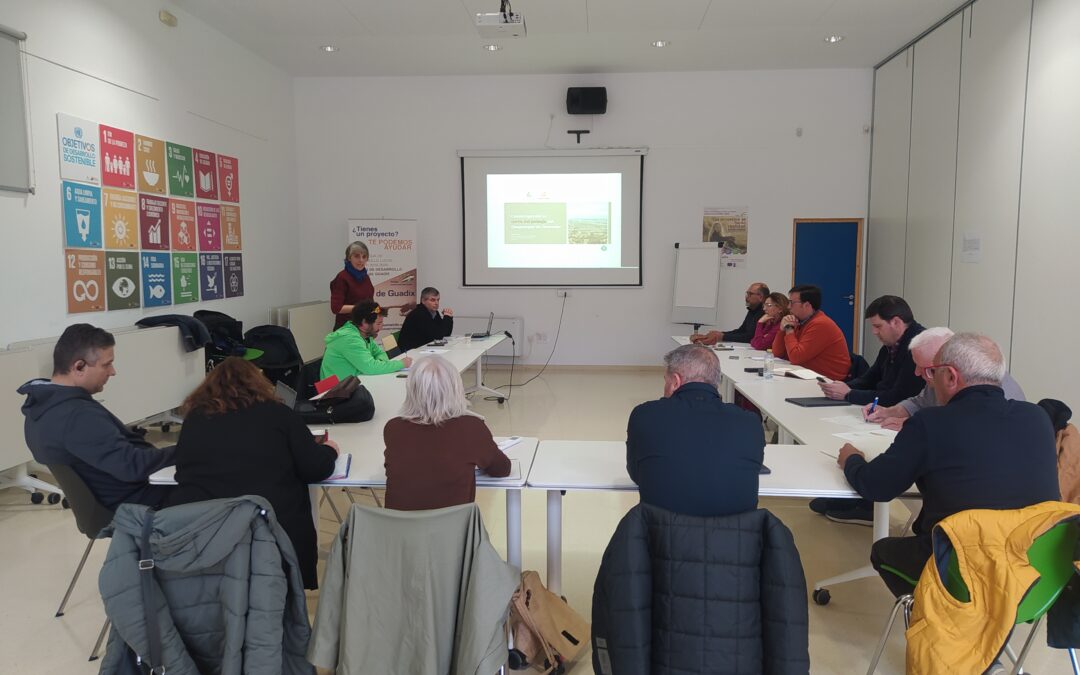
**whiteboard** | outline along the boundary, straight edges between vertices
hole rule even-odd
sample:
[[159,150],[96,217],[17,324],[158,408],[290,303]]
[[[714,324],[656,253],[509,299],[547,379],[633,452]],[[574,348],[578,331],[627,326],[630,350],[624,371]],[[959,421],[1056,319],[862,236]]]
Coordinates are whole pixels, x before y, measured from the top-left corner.
[[675,273],[671,322],[676,323],[686,323],[715,325],[717,320],[722,250],[718,244],[677,244],[675,246]]

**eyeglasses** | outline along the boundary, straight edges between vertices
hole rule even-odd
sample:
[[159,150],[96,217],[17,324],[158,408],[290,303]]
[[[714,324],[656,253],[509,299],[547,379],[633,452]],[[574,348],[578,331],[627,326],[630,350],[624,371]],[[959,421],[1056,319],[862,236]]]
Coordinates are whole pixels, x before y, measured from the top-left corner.
[[956,371],[956,367],[952,364],[944,363],[942,364],[933,364],[925,367],[924,370],[929,377],[934,377],[935,373],[938,369],[945,368],[950,368]]

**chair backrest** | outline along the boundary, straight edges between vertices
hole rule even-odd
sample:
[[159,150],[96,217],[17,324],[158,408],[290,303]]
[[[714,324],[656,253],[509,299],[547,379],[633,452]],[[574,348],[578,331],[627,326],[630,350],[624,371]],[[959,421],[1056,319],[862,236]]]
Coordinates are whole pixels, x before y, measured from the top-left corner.
[[49,464],[47,467],[62,489],[74,515],[79,531],[91,539],[96,538],[98,533],[112,521],[114,513],[100,503],[79,475],[68,465]]
[[848,374],[844,381],[847,381],[859,377],[864,374],[870,369],[870,365],[866,359],[861,355],[849,352],[851,363]]
[[[1023,598],[1017,608],[1016,624],[1027,623],[1037,619],[1047,612],[1076,572],[1073,564],[1075,547],[1080,535],[1080,525],[1074,522],[1065,522],[1057,525],[1038,537],[1028,549],[1028,560],[1040,576]],[[946,563],[945,588],[955,598],[963,602],[970,602],[970,593],[959,571],[955,549],[950,549]]]
[[399,331],[388,335],[381,338],[383,348],[389,358],[393,358],[401,353],[398,342]]
[[297,390],[301,400],[306,400],[317,394],[314,384],[320,380],[321,367],[323,359],[320,357],[302,366],[301,375],[302,384],[301,388]]

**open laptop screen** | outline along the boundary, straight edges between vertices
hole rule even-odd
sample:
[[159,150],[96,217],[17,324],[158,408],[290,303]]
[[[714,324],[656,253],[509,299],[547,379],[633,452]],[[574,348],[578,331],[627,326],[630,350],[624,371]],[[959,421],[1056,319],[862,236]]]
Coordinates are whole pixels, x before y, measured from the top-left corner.
[[278,398],[280,398],[285,405],[291,409],[295,409],[297,394],[292,388],[281,381],[277,381],[275,388],[275,392]]

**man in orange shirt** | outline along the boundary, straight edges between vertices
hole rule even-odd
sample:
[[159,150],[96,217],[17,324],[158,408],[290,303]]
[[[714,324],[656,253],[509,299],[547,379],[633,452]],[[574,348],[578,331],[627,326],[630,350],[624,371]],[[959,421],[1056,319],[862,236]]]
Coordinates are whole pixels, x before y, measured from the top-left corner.
[[820,288],[812,285],[798,285],[789,290],[790,314],[781,319],[781,332],[777,334],[772,349],[775,357],[788,359],[792,364],[812,370],[833,380],[844,380],[848,375],[851,363],[849,350],[845,337],[837,324],[820,310],[822,295]]

